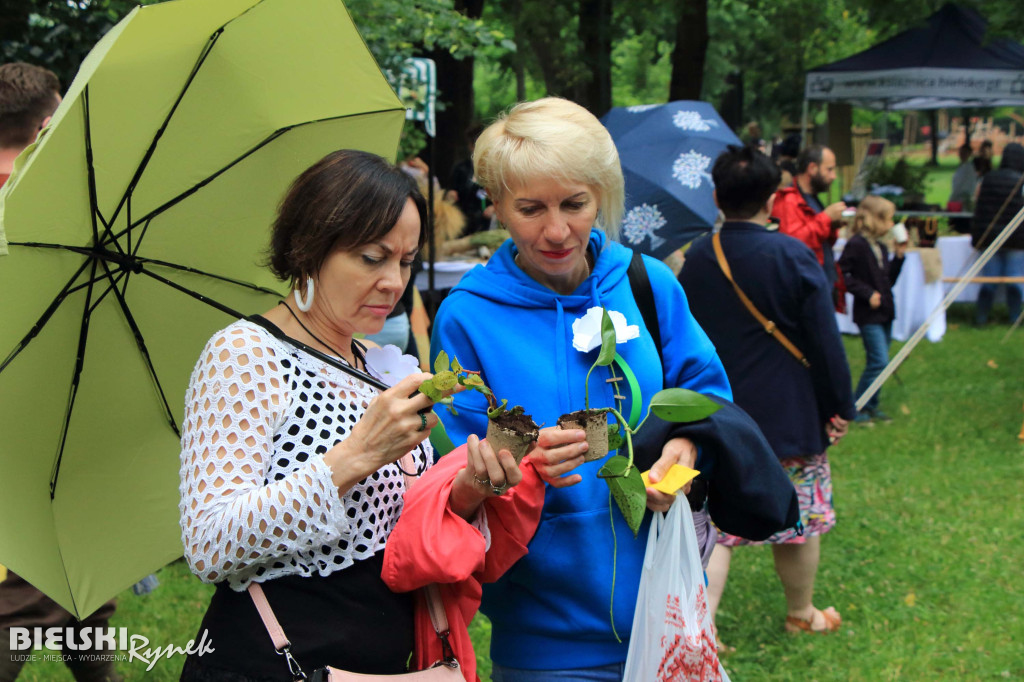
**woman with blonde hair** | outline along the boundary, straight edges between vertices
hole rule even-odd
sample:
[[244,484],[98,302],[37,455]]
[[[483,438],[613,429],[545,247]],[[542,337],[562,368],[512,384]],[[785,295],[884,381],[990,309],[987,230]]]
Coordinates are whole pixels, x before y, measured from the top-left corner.
[[[866,363],[855,392],[858,399],[888,364],[892,322],[896,314],[892,289],[903,267],[906,244],[905,229],[895,245],[895,256],[890,262],[886,246],[880,240],[893,229],[895,206],[890,200],[869,194],[858,206],[851,228],[853,235],[844,248],[838,265],[844,274],[847,289],[854,297],[853,320],[858,325],[866,354]],[[854,419],[858,423],[866,423],[872,420],[889,421],[889,417],[878,408],[880,392],[876,392]]]
[[[661,348],[646,327],[627,275],[634,254],[613,239],[623,214],[624,183],[617,151],[607,130],[585,108],[563,99],[546,98],[519,104],[487,128],[477,140],[473,160],[478,179],[493,202],[497,217],[511,235],[485,266],[470,271],[445,299],[434,323],[431,357],[444,351],[466,368],[477,370],[497,396],[524,407],[543,428],[529,458],[545,482],[544,508],[527,554],[494,584],[484,586],[482,608],[492,623],[491,650],[494,681],[622,680],[651,514],[647,515],[636,539],[611,499],[606,484],[596,476],[605,458],[586,461],[585,431],[555,427],[558,416],[583,408],[589,370],[599,351],[574,348],[574,328],[587,311],[597,307],[619,312],[639,334],[616,350],[633,371],[640,391],[616,390],[609,368],[597,367],[589,378],[590,407],[616,407],[627,415],[636,400],[643,415],[653,394],[664,387],[682,387],[701,392],[726,406],[704,425],[734,420],[706,440],[683,425],[669,425],[637,455],[638,467],[652,469],[651,481],[659,481],[673,463],[700,468],[700,460],[716,458],[724,440],[759,431],[732,403],[728,382],[715,349],[690,313],[684,292],[667,266],[646,256],[641,259],[657,304]],[[487,419],[484,397],[468,391],[455,396],[456,413],[440,416],[455,443],[485,430]],[[666,512],[676,497],[647,488],[647,509]]]

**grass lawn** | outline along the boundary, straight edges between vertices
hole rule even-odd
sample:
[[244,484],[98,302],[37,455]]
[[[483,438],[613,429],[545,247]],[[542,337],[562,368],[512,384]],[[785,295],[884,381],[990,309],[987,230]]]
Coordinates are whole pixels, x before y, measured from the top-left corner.
[[[965,680],[1024,679],[1024,443],[1016,439],[1024,414],[1024,330],[1002,343],[1007,327],[971,328],[968,309],[953,308],[946,338],[938,344],[922,343],[883,391],[882,404],[895,421],[871,427],[858,427],[831,452],[838,525],[824,540],[817,601],[820,606],[835,605],[844,617],[844,628],[834,636],[787,635],[782,629],[785,607],[768,548],[740,548],[735,552],[730,580],[719,616],[722,639],[738,650],[724,661],[734,680]],[[160,571],[161,587],[143,598],[125,591],[112,624],[149,638],[152,645],[184,644],[195,634],[212,589],[198,582],[180,561]],[[177,680],[183,657],[160,660],[150,673],[141,662],[118,663],[127,680]],[[59,663],[33,662],[26,667],[20,680],[46,682],[73,679]],[[488,624],[480,617],[473,628],[483,680],[489,679]],[[863,350],[856,336],[845,339],[855,381],[863,364]]]

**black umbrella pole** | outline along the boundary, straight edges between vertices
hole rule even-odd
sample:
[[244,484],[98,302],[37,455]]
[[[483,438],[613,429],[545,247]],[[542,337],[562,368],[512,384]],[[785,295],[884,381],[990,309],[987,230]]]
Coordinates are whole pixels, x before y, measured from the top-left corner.
[[435,269],[436,257],[436,237],[434,207],[434,190],[433,175],[435,167],[435,156],[433,139],[428,133],[427,140],[427,153],[429,161],[427,200],[427,226],[429,245],[429,253],[428,286],[430,306],[428,313],[431,319],[436,311]]

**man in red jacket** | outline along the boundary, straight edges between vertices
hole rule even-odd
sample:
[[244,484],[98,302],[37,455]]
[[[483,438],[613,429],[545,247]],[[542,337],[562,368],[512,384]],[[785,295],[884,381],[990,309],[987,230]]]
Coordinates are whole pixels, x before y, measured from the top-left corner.
[[[813,145],[802,150],[796,160],[796,172],[793,185],[780,189],[777,193],[772,215],[780,221],[780,232],[797,238],[813,250],[823,268],[830,286],[835,287],[839,278],[831,248],[836,240],[845,203],[837,202],[824,208],[817,195],[828,190],[836,177],[836,156],[829,148],[819,145]],[[834,297],[838,308],[842,303],[841,297]]]

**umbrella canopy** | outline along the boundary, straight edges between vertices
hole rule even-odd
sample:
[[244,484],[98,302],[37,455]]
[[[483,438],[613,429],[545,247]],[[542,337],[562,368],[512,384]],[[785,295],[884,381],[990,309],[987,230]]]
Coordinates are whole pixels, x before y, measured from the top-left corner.
[[973,9],[946,4],[920,25],[912,27],[875,46],[854,55],[809,71],[806,76],[805,99],[848,102],[856,106],[878,109],[927,109],[974,106],[1024,106],[1024,46],[1015,40],[987,35],[988,22]]
[[[190,373],[208,336],[231,321],[222,311],[261,312],[275,304],[281,286],[262,265],[277,205],[292,179],[333,149],[357,148],[393,158],[406,114],[359,36],[341,0],[178,0],[136,8],[107,34],[87,57],[46,133],[26,154],[0,195],[9,254],[0,258],[0,285],[5,301],[0,343],[0,560],[77,616],[85,616],[123,588],[182,554],[178,522],[179,450],[177,426]],[[194,299],[220,302],[221,312]]]
[[714,203],[710,170],[717,156],[730,144],[742,144],[710,104],[697,101],[674,101],[666,104],[613,108],[602,119],[618,149],[625,179],[625,211],[620,238],[626,246],[661,259],[711,228],[719,212]]

